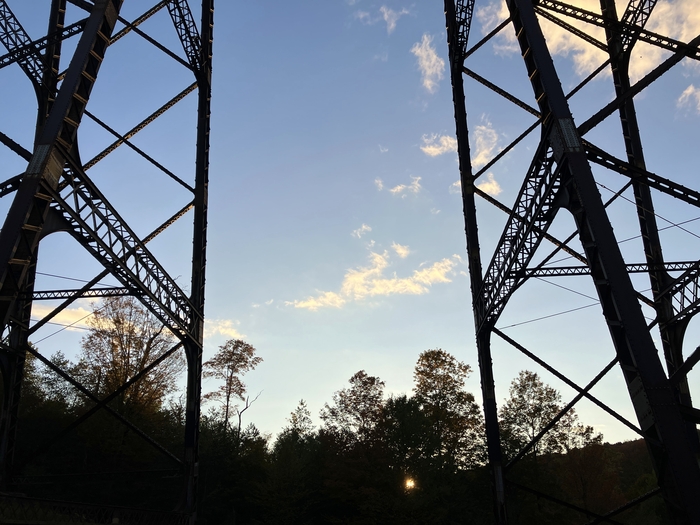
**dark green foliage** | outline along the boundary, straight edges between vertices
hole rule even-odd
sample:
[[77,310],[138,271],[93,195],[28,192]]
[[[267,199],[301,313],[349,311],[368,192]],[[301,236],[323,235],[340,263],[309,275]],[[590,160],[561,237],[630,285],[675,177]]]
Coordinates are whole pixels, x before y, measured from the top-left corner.
[[[212,410],[201,422],[200,444],[199,519],[205,525],[289,525],[362,524],[400,525],[453,524],[493,524],[490,474],[485,464],[482,419],[472,395],[463,388],[469,367],[440,349],[425,351],[417,361],[414,393],[383,397],[383,382],[361,370],[324,406],[321,429],[316,429],[303,399],[289,417],[289,424],[274,439],[261,435],[252,423],[242,430],[226,421],[223,411]],[[103,411],[48,449],[47,437],[56,435],[91,406],[31,358],[27,359],[18,450],[18,471],[28,478],[12,489],[35,496],[80,501],[167,510],[176,508],[181,494],[182,476],[177,466]],[[643,441],[608,445],[572,415],[564,417],[543,446],[528,454],[509,471],[509,520],[520,525],[583,524],[655,488],[655,478]],[[533,374],[524,371],[503,410],[508,451],[512,454],[542,426],[540,412],[556,413],[561,406],[559,395]],[[180,454],[184,423],[182,405],[174,399],[145,411],[133,410],[129,419],[175,454]],[[657,496],[615,518],[621,523],[646,525],[667,523],[663,501]],[[59,354],[51,358],[69,372],[75,366]],[[565,500],[583,511],[556,504],[551,498]],[[251,405],[250,420],[255,418],[255,405]]]

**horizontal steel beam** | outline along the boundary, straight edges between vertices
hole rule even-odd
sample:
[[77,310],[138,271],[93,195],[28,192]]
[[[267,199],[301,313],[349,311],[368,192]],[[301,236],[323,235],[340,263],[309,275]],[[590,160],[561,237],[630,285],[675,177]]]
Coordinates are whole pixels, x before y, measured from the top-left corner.
[[135,295],[135,291],[131,289],[122,287],[106,287],[104,288],[98,288],[84,291],[79,289],[54,290],[44,291],[34,291],[31,296],[31,300],[54,300],[72,298],[77,294],[81,298],[123,297],[124,296]]
[[646,30],[639,26],[625,22],[615,22],[604,19],[602,15],[561,2],[553,0],[538,0],[537,5],[542,8],[580,20],[602,27],[613,25],[622,33],[627,36],[627,42],[635,39],[682,55],[700,61],[700,48],[693,42],[686,43]]
[[647,185],[652,188],[697,207],[700,207],[700,192],[677,183],[671,180],[643,169],[617,158],[592,144],[584,139],[583,143],[589,160],[632,179]]
[[[590,275],[590,268],[587,266],[559,266],[557,267],[545,267],[532,269],[528,269],[525,273],[527,277],[550,277],[567,276]],[[685,271],[697,266],[697,260],[690,262],[665,262],[661,269],[668,271]],[[647,273],[657,268],[650,268],[648,264],[643,263],[637,264],[626,264],[628,273]]]
[[67,220],[71,227],[69,233],[114,275],[124,286],[138,291],[142,301],[165,325],[182,339],[190,339],[189,329],[194,311],[190,299],[150,252],[134,232],[121,217],[108,200],[74,161],[70,158],[72,174],[62,191],[49,189],[53,201],[52,206]]
[[[74,301],[82,297],[84,292],[90,290],[106,277],[110,274],[110,269],[105,269],[72,295],[64,300],[64,302],[59,305],[29,328],[28,335],[30,336],[66,308]],[[192,209],[194,204],[190,203],[177,212],[142,240],[145,245],[152,240]]]
[[[40,39],[29,42],[15,48],[11,51],[4,55],[0,56],[0,69],[8,66],[14,63],[25,61],[32,61],[31,69],[33,73],[43,71],[43,65],[40,59],[41,56],[40,51],[57,42],[59,42],[78,34],[84,29],[87,19],[84,19],[65,27],[60,31],[51,34]],[[40,84],[43,76],[38,76],[33,79]]]

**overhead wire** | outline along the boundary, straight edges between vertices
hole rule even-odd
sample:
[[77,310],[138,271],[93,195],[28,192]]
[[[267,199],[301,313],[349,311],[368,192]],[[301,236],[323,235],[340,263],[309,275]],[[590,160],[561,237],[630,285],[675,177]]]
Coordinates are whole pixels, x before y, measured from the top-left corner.
[[516,323],[503,327],[499,327],[500,330],[503,330],[535,322],[562,315],[595,306],[599,304],[599,301],[595,301],[597,302],[593,303],[579,307],[564,311],[559,312],[533,319],[527,320],[522,322]]
[[[87,283],[91,281],[71,277],[48,273],[36,271],[36,274],[50,277],[74,281],[76,282]],[[97,285],[104,286],[110,286],[109,284],[103,283],[96,283]]]
[[[33,342],[33,344],[37,344],[70,328],[81,330],[88,330],[88,328],[81,326],[75,326],[85,319],[100,311],[102,307],[96,309],[79,319],[69,324],[67,324],[49,321],[46,324],[61,326],[62,328],[38,340]],[[91,281],[60,275],[37,271],[36,274],[45,276],[78,282],[87,283]],[[108,284],[102,283],[96,283],[97,285],[104,286],[109,286]],[[40,320],[32,317],[32,321],[38,321]]]
[[[700,235],[681,227],[682,225],[699,220],[700,220],[700,216],[676,223],[660,215],[654,210],[654,215],[665,222],[669,223],[669,226],[658,228],[658,231],[663,231],[675,227],[695,237],[700,239]],[[573,257],[569,256],[566,256],[559,259],[554,260],[547,263],[548,266],[569,260]],[[641,234],[617,241],[619,244],[640,238],[642,237]],[[596,184],[608,191],[614,194],[618,193],[596,180]],[[636,206],[636,202],[622,195],[618,196]]]
[[[683,231],[699,239],[700,239],[700,235],[681,227],[681,225],[694,220],[700,219],[700,217],[687,221],[680,223],[675,223],[657,213],[655,210],[652,214],[656,217],[672,225],[665,228],[658,229],[658,232],[671,227],[677,227]],[[621,194],[620,198],[636,206],[638,206],[636,202]],[[611,192],[614,191],[598,181],[597,185]],[[618,242],[625,242],[625,240],[629,240],[634,239],[641,237],[640,235]],[[643,210],[648,212],[649,210],[643,207],[642,208]]]
[[[594,303],[571,309],[524,321],[501,327],[498,329],[503,330],[543,320],[584,309],[600,304],[600,301],[596,298],[573,289],[548,280],[540,277],[535,278],[539,280],[551,285],[595,301]],[[653,320],[645,315],[644,318],[651,322]],[[651,290],[651,287],[640,292],[641,293]]]
[[70,328],[74,328],[84,330],[88,329],[80,326],[76,327],[75,324],[79,323],[88,317],[94,315],[99,309],[94,311],[87,314],[81,318],[68,325],[48,321],[47,324],[62,326],[62,328],[38,340],[33,342],[33,344],[37,344],[57,334]]

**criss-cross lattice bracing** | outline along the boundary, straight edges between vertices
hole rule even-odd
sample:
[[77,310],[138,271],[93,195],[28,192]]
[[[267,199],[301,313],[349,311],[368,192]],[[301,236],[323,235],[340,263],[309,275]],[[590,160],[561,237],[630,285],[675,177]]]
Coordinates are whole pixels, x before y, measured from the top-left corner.
[[[687,375],[700,358],[700,350],[683,357],[683,339],[690,319],[700,308],[700,261],[665,261],[652,191],[674,199],[677,206],[698,207],[700,192],[674,180],[671,172],[659,175],[647,169],[634,98],[684,58],[700,59],[699,37],[687,42],[646,29],[657,1],[631,0],[619,18],[614,0],[601,0],[599,13],[555,0],[506,0],[508,16],[470,49],[466,41],[477,3],[445,0],[445,9],[471,287],[486,425],[489,463],[492,471],[496,522],[505,525],[519,495],[531,494],[580,513],[592,523],[615,522],[616,516],[657,495],[663,497],[674,524],[700,523],[700,470],[697,459],[700,448],[697,430],[700,412],[693,407]],[[587,399],[645,440],[657,476],[658,488],[639,496],[622,507],[600,514],[509,477],[509,472],[582,399]],[[512,299],[534,279],[589,275],[612,342],[611,360],[583,387],[496,326]],[[494,334],[577,392],[576,396],[520,450],[506,459],[502,449],[491,346]],[[524,110],[538,120],[497,153],[476,172],[472,166],[466,110],[472,102],[479,113],[483,112],[476,95],[465,98],[465,75],[512,103],[513,113]],[[532,105],[468,63],[510,26],[525,65],[527,82],[536,102]],[[608,58],[567,95],[541,27],[550,23],[606,54]],[[542,133],[534,148],[530,137],[530,164],[512,208],[479,187],[478,178],[512,155],[513,150],[537,128]],[[608,206],[621,200],[631,203],[636,212],[644,261],[626,260],[613,230]],[[509,214],[485,272],[483,272],[475,195]],[[614,101],[602,100],[594,114],[577,127],[568,102],[591,81],[606,82],[606,70],[612,79]],[[590,392],[613,369],[620,370],[627,390],[619,393],[630,398],[637,422],[633,423]],[[626,159],[582,137],[618,113]],[[630,73],[631,55],[641,42],[671,53],[633,84]],[[599,188],[608,188],[598,180],[591,166],[622,177],[610,200],[603,202]],[[552,235],[550,225],[566,210],[576,229],[569,236]],[[648,289],[637,290],[630,276],[639,273],[648,275]],[[578,259],[578,265],[557,265],[556,255]],[[648,319],[642,307],[652,309],[654,318]],[[510,74],[523,75],[520,69]]]
[[[35,90],[38,109],[33,144],[16,137],[11,120],[5,119],[0,142],[25,163],[22,173],[6,173],[0,196],[12,201],[0,234],[0,371],[2,372],[2,412],[0,416],[0,491],[26,492],[21,488],[24,466],[14,461],[25,360],[28,352],[94,404],[86,413],[55,435],[43,436],[43,445],[23,457],[38,457],[45,453],[60,454],[55,445],[98,412],[107,413],[172,462],[185,486],[177,489],[178,514],[141,513],[138,523],[184,523],[194,521],[198,480],[198,435],[201,395],[212,42],[214,0],[202,0],[199,25],[187,0],[132,2],[123,0],[51,0],[47,12],[31,11],[31,17],[49,17],[45,36],[32,37],[12,10],[12,1],[0,0],[0,41],[7,51],[0,58],[0,73],[19,67]],[[102,400],[27,340],[81,298],[135,296],[180,341]],[[100,93],[100,80],[123,41],[142,46],[149,59],[173,63],[181,70],[176,94],[161,98],[145,118],[133,118],[127,131],[120,132],[100,112],[104,105],[87,110],[94,91]],[[143,377],[183,350],[187,362],[187,389],[184,403],[184,433],[181,450],[169,450],[108,403]],[[160,190],[149,197],[149,206],[163,210],[171,205],[166,219],[147,236],[138,234],[141,225],[130,223],[92,177],[122,145],[144,159],[157,178],[163,175],[178,188],[180,203],[160,180]],[[196,91],[197,99],[190,122],[196,127],[196,143],[191,145],[194,173],[166,167],[170,163],[136,141],[137,135]],[[97,275],[80,275],[85,285],[80,288],[35,290],[40,242],[54,232],[69,233],[62,237],[66,251],[86,252],[105,269]],[[187,293],[146,245],[186,216],[192,217],[192,270]],[[10,519],[25,520],[24,516],[94,512],[97,515],[124,517],[128,512],[59,504],[60,509],[30,499],[2,502]],[[82,161],[78,139],[86,125],[83,120],[107,133],[108,141],[79,140],[91,153],[87,163]],[[108,108],[117,107],[120,115],[138,115],[141,111],[130,111],[135,102],[112,90]],[[39,300],[63,300],[37,319],[32,316],[32,305]],[[167,41],[179,41],[180,48],[161,43],[164,30],[171,35]],[[71,53],[61,54],[68,41]]]

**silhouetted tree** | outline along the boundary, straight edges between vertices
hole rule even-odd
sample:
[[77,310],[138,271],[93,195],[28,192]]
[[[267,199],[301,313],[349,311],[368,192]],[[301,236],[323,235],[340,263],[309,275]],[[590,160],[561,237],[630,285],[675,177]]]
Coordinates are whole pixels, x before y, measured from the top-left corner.
[[293,412],[292,412],[287,420],[289,424],[283,431],[289,431],[296,432],[299,436],[304,437],[310,435],[313,431],[314,427],[309,409],[305,400],[301,399]]
[[481,411],[472,394],[465,390],[465,382],[472,368],[442,349],[434,349],[421,352],[414,370],[414,397],[430,421],[440,446],[434,453],[434,459],[445,466],[452,468],[469,468],[482,463],[484,452],[483,427]]
[[[212,378],[222,381],[217,389],[204,395],[204,399],[218,401],[221,406],[224,428],[228,430],[231,412],[236,412],[239,417],[239,432],[240,430],[240,416],[252,403],[245,397],[246,391],[246,386],[241,379],[242,375],[254,369],[264,359],[255,355],[256,349],[251,345],[240,339],[231,339],[221,346],[213,358],[203,364],[203,374],[205,378]],[[244,409],[238,411],[235,401],[247,401]]]
[[385,383],[377,377],[369,375],[362,369],[349,379],[350,387],[338,391],[333,394],[333,405],[325,404],[320,414],[325,429],[342,437],[350,442],[368,440],[380,416],[383,402],[383,391]]
[[[99,398],[109,395],[177,344],[172,333],[149,312],[134,297],[114,297],[104,299],[101,305],[93,304],[93,314],[87,321],[89,332],[82,338],[78,364],[70,369],[80,381]],[[181,352],[176,352],[141,378],[117,397],[116,404],[122,412],[152,413],[160,409],[167,396],[176,390],[178,377],[184,369],[184,359]],[[58,386],[52,390],[61,396],[62,389]],[[54,358],[65,359],[60,354]]]
[[[513,455],[538,435],[563,408],[560,393],[555,389],[543,383],[538,374],[524,369],[512,383],[509,390],[509,397],[500,409],[501,428],[504,439],[504,444],[508,452]],[[583,425],[578,421],[578,416],[572,408],[560,419],[558,423],[539,440],[532,448],[532,454],[536,455],[546,453],[563,453],[592,444],[602,444],[602,435],[595,433],[593,427]]]

